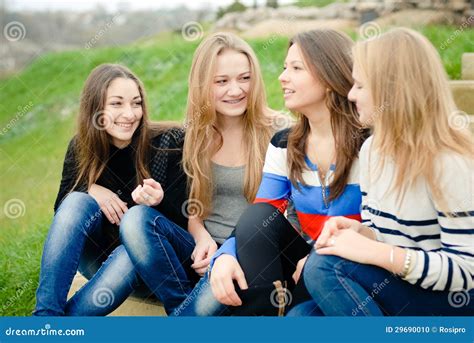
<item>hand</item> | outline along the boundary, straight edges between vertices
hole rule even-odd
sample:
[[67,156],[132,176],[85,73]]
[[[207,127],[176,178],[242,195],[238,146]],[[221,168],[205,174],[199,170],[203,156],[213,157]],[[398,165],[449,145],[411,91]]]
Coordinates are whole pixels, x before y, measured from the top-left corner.
[[295,285],[299,281],[304,264],[305,264],[308,257],[308,255],[298,261],[295,272],[293,273],[292,277],[295,282]]
[[321,233],[317,240],[315,244],[315,248],[317,249],[328,245],[330,240],[332,236],[336,235],[339,230],[350,229],[358,233],[362,227],[362,225],[359,221],[340,216],[338,217],[332,217],[325,223]]
[[151,179],[144,179],[144,183],[142,187],[142,185],[138,185],[132,193],[132,198],[136,204],[140,204],[150,206],[155,206],[162,202],[164,196],[164,192],[160,184],[154,180],[150,178]]
[[341,257],[354,262],[365,264],[375,264],[375,260],[380,259],[380,251],[379,247],[380,243],[372,240],[353,230],[339,230],[330,238],[328,244],[324,246],[315,246],[316,252],[321,255],[333,255]]
[[120,199],[118,195],[106,188],[96,184],[92,184],[87,193],[94,198],[99,205],[101,210],[109,221],[110,223],[114,224],[119,225],[122,218],[124,214],[128,209],[127,204]]
[[200,238],[196,239],[196,245],[190,258],[195,262],[190,266],[194,269],[198,275],[203,276],[205,273],[212,257],[217,250],[217,244],[212,238],[207,231],[205,231]]
[[248,289],[248,286],[243,272],[237,260],[232,255],[224,254],[217,258],[213,266],[210,277],[211,290],[215,298],[224,305],[237,306],[243,305],[241,300],[235,291],[233,280],[236,280],[241,290]]

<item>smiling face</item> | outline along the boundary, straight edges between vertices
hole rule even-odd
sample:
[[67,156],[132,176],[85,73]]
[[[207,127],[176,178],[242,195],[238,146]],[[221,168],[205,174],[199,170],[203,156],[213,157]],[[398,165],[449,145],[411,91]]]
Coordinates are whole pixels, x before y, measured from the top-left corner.
[[373,122],[376,113],[373,100],[372,94],[369,88],[367,80],[365,75],[362,71],[359,65],[355,63],[353,68],[353,72],[354,84],[350,91],[348,95],[348,99],[356,104],[357,110],[359,114],[359,119],[362,124],[366,126],[371,126]]
[[300,112],[307,115],[313,112],[312,108],[318,107],[325,98],[325,88],[320,81],[315,78],[304,61],[304,59],[297,44],[293,44],[288,50],[287,56],[284,65],[284,70],[279,77],[280,82],[284,93],[285,106],[292,111]]
[[106,132],[111,136],[112,142],[115,146],[122,148],[130,143],[133,135],[139,125],[143,115],[142,100],[137,84],[134,80],[122,78],[115,78],[110,84],[107,90],[105,106],[103,111],[107,116],[108,123],[106,127]]
[[212,87],[216,111],[219,115],[236,117],[244,114],[247,108],[249,91],[251,82],[250,65],[249,61],[246,55],[235,50],[225,49],[217,56],[216,69]]

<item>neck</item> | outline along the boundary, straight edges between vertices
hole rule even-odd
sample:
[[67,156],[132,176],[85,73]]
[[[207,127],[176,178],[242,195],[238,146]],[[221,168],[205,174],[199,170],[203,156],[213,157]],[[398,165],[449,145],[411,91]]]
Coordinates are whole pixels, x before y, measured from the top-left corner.
[[324,103],[316,106],[310,111],[306,117],[308,118],[310,129],[310,135],[315,137],[324,138],[324,137],[328,138],[333,137],[333,134],[331,125],[330,114],[329,110]]
[[132,141],[117,141],[116,139],[112,139],[111,143],[116,147],[119,149],[123,149],[128,146],[131,142]]
[[227,132],[232,131],[241,131],[243,128],[244,123],[243,120],[243,116],[232,116],[218,115],[217,118],[216,125],[222,132],[227,131]]

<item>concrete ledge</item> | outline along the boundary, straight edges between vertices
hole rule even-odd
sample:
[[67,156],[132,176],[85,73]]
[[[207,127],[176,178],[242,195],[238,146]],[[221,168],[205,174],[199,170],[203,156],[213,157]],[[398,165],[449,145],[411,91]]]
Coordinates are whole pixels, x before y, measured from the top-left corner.
[[463,80],[474,80],[474,53],[463,53],[462,58],[462,71],[461,76]]
[[474,80],[455,80],[453,81],[449,81],[449,83],[455,102],[459,110],[463,111],[468,114],[474,114]]
[[[131,295],[125,302],[108,316],[166,316],[166,313],[162,304],[157,300],[150,298],[141,298]],[[88,280],[79,273],[77,273],[74,278],[71,288],[68,294],[68,298],[75,294]]]

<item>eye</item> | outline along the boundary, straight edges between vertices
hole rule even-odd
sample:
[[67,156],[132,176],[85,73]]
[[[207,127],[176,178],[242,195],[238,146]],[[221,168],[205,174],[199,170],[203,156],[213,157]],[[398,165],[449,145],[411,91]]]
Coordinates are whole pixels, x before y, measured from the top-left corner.
[[111,102],[110,105],[115,106],[120,106],[121,104],[121,102]]
[[247,81],[251,79],[251,77],[249,76],[245,76],[241,78],[246,81]]
[[293,69],[296,70],[301,70],[303,69],[297,66],[294,66]]
[[142,105],[142,101],[136,101],[138,102],[134,102],[133,105],[137,107],[141,107]]
[[222,84],[226,83],[226,80],[224,79],[220,80],[217,80],[216,83],[218,84]]

